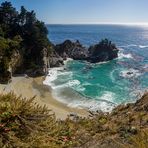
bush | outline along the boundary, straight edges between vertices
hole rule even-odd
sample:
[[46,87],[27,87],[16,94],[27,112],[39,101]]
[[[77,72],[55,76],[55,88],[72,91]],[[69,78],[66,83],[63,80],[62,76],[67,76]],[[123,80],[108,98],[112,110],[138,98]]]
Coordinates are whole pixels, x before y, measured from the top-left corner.
[[12,93],[11,93],[4,95],[0,94],[0,147],[4,147],[8,148],[15,147],[23,147],[27,148],[34,147],[69,147],[69,146],[74,144],[75,138],[75,132],[76,128],[72,121],[68,119],[65,121],[56,121],[55,115],[50,112],[46,107],[42,107],[34,103],[34,98],[28,99],[21,99],[21,97],[17,97]]
[[[0,148],[21,148],[19,147],[27,148],[41,148],[47,147],[52,148],[87,147],[92,147],[90,146],[98,147],[102,146],[107,147],[114,147],[118,146],[119,148],[125,147],[147,148],[148,141],[147,126],[144,126],[142,131],[140,128],[142,127],[137,125],[139,118],[137,115],[137,112],[133,112],[133,115],[137,117],[129,125],[128,116],[125,116],[125,109],[123,112],[121,111],[115,115],[105,114],[101,113],[96,115],[92,118],[83,118],[79,117],[75,118],[68,118],[63,121],[56,119],[55,115],[51,113],[52,112],[45,107],[38,106],[34,101],[34,97],[30,99],[26,99],[21,97],[17,97],[14,93],[4,94],[0,94]],[[143,119],[147,119],[147,115],[146,113]],[[134,127],[137,132],[132,133]],[[137,127],[132,126],[136,123]],[[120,123],[116,121],[120,121]]]

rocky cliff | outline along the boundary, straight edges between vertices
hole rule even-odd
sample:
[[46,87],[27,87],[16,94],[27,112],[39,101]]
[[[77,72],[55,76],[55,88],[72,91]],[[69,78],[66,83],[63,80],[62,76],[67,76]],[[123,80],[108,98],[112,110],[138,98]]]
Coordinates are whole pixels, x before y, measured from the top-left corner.
[[[10,77],[14,74],[27,74],[30,76],[37,76],[44,75],[48,73],[48,68],[53,67],[58,67],[63,65],[63,61],[67,59],[67,58],[71,58],[75,60],[84,60],[93,63],[99,62],[113,60],[111,59],[117,58],[118,54],[118,50],[116,46],[106,39],[104,40],[103,40],[99,43],[88,48],[84,47],[79,41],[73,42],[69,40],[67,40],[60,44],[56,45],[51,44],[52,52],[49,53],[49,50],[46,48],[41,49],[41,51],[39,55],[35,55],[32,61],[31,56],[29,52],[20,52],[20,50],[14,50],[13,54],[11,56],[11,60],[10,60],[6,76],[8,78],[4,81],[6,82],[12,78]],[[4,79],[1,79],[2,83]],[[28,59],[29,56],[29,61]]]

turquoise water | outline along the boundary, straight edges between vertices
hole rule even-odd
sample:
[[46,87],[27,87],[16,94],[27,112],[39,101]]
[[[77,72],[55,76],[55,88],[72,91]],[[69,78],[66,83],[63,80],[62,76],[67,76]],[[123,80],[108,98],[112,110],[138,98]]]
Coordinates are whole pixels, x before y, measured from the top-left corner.
[[[53,89],[53,93],[59,101],[63,102],[72,107],[88,108],[91,110],[98,110],[109,111],[115,106],[122,103],[133,102],[137,99],[137,95],[145,90],[148,86],[148,27],[142,26],[129,26],[97,25],[54,25],[48,26],[49,32],[49,37],[53,43],[60,43],[66,39],[76,40],[77,39],[86,46],[88,46],[97,42],[102,38],[108,38],[115,42],[120,50],[119,54],[119,58],[108,62],[93,64],[87,62],[77,61],[71,60],[67,62],[63,68],[49,70],[50,74],[46,79],[46,84],[50,85]],[[129,72],[133,73],[130,75],[126,74]]]

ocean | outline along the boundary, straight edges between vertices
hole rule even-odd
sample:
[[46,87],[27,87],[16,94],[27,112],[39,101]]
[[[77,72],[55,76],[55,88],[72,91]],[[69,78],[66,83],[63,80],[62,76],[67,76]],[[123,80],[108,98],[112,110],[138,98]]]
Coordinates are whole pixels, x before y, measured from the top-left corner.
[[[140,94],[142,94],[148,87],[148,26],[139,26],[117,25],[47,25],[49,33],[48,38],[55,44],[61,43],[67,39],[74,41],[79,40],[83,45],[87,47],[94,44],[98,43],[102,39],[106,38],[110,40],[115,43],[120,50],[119,53],[118,58],[111,61],[100,63],[93,64],[83,61],[79,61],[69,60],[65,61],[65,65],[62,67],[49,69],[49,73],[44,82],[44,84],[51,86],[53,90],[52,92],[56,99],[63,103],[67,104],[67,106],[81,108],[86,108],[92,111],[110,111],[116,106],[124,103],[135,102]],[[132,74],[128,75],[128,72]]]

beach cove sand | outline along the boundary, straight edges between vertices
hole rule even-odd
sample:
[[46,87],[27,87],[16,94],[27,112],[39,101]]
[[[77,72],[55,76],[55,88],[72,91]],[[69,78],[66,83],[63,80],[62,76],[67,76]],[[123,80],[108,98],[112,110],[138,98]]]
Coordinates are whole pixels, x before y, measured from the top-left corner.
[[88,111],[83,109],[71,108],[53,98],[52,94],[52,90],[48,87],[50,86],[43,85],[44,77],[31,78],[27,78],[23,76],[19,76],[17,77],[13,77],[11,83],[6,85],[0,84],[0,92],[3,93],[13,92],[18,96],[22,95],[22,98],[31,98],[35,96],[35,102],[40,105],[43,106],[45,105],[48,109],[51,109],[53,113],[55,113],[57,119],[65,119],[70,113],[74,113],[82,117],[86,117],[89,115]]

